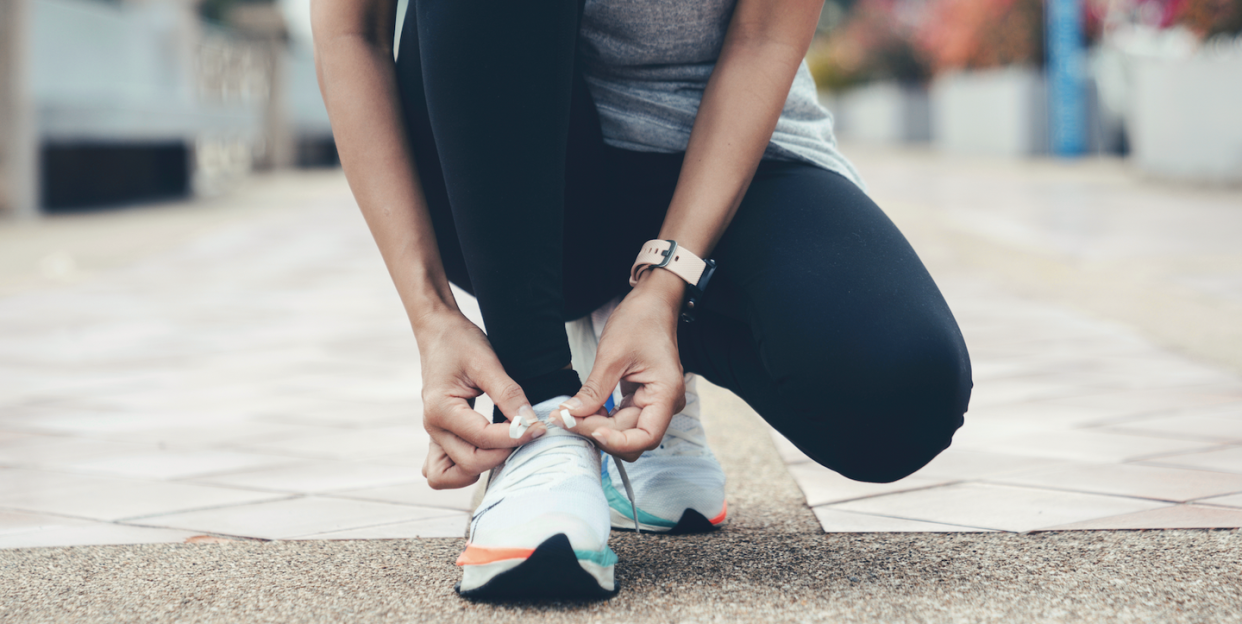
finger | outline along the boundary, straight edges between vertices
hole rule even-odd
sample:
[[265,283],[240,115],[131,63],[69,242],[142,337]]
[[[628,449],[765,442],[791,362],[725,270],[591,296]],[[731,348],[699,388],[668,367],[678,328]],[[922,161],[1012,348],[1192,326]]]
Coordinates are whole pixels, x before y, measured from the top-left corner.
[[659,407],[655,414],[665,413],[670,414],[661,429],[661,434],[673,415],[683,410],[685,406],[685,390],[684,377],[678,374],[671,377],[673,383],[658,382],[654,383],[647,383],[636,389],[633,395],[633,401],[635,405],[645,409],[649,406]]
[[601,449],[608,453],[622,457],[633,462],[644,450],[658,446],[660,438],[655,436],[652,432],[639,429],[639,425],[642,409],[632,405],[625,404],[610,416],[593,416],[583,419],[580,434],[592,438]]
[[502,463],[511,454],[511,449],[482,449],[475,446],[447,431],[442,431],[436,436],[436,440],[444,450],[451,461],[467,473],[477,475]]
[[594,431],[591,435],[606,452],[623,456],[636,456],[647,450],[658,446],[662,437],[649,429],[645,429],[641,426],[624,430],[620,430],[609,428],[600,428]]
[[622,455],[642,452],[654,448],[660,444],[672,416],[675,399],[671,392],[654,389],[649,385],[640,389],[634,396],[634,408],[628,408],[621,412],[629,412],[636,408],[640,408],[636,421],[631,427],[625,428],[626,422],[631,416],[617,420],[617,426],[612,428],[601,428],[591,433],[592,437],[609,452]]
[[631,397],[627,396],[620,405],[610,414],[602,411],[590,416],[579,419],[580,425],[576,432],[580,435],[591,437],[597,429],[625,430],[635,427],[642,409],[631,404]]
[[620,359],[609,355],[604,352],[599,352],[590,374],[576,395],[562,403],[563,407],[569,410],[572,415],[581,418],[589,416],[601,411],[626,371],[628,364]]
[[510,421],[520,417],[521,421],[527,426],[533,425],[537,418],[522,388],[506,373],[497,359],[489,358],[471,372],[472,381],[477,385],[478,389],[487,394],[506,419]]
[[522,426],[513,426],[507,423],[494,424],[474,410],[464,400],[456,399],[448,413],[435,424],[439,428],[447,431],[474,446],[483,449],[508,449],[522,445],[545,434],[546,426],[534,419],[532,410],[529,422],[533,424]]
[[474,483],[478,480],[479,474],[471,474],[455,464],[448,456],[441,446],[432,441],[429,446],[429,452],[424,464],[423,473],[427,479],[429,486],[435,489],[448,489],[464,487]]
[[473,484],[479,480],[480,474],[470,473],[446,460],[446,466],[431,473],[427,478],[428,485],[433,489],[438,490],[463,488]]

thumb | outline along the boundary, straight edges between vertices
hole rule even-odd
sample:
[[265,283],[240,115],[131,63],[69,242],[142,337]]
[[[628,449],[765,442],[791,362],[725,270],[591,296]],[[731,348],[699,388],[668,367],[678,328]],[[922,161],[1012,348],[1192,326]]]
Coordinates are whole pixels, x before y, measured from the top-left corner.
[[521,417],[525,426],[533,425],[537,420],[536,415],[529,403],[523,389],[506,373],[498,360],[491,360],[479,368],[474,375],[478,389],[487,394],[506,419],[511,422],[517,417]]
[[575,396],[565,401],[562,405],[573,415],[580,418],[589,416],[602,412],[605,404],[625,372],[625,364],[619,360],[613,359],[600,360],[604,357],[601,352],[597,357],[591,373],[588,378]]

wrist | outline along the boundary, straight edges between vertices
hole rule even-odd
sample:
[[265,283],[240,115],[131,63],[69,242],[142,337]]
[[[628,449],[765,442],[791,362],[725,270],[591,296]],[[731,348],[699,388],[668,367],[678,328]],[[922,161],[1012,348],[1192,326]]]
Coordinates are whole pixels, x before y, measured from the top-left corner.
[[453,325],[463,320],[468,321],[452,301],[447,302],[440,300],[426,302],[416,310],[406,310],[416,339],[421,340],[438,332],[447,325]]
[[632,292],[640,296],[649,297],[658,301],[675,316],[679,313],[685,295],[686,283],[678,276],[667,270],[653,268],[643,272]]

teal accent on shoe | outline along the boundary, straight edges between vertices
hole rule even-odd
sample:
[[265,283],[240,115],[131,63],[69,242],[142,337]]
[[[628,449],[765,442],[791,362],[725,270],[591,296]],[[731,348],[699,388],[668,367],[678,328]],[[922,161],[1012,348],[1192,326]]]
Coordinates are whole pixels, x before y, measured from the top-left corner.
[[[602,474],[602,486],[610,507],[632,521],[633,509],[628,499],[612,485],[611,479],[605,465]],[[640,524],[670,528],[676,526],[676,522],[657,517],[638,508],[638,520]],[[605,462],[612,461],[611,458],[605,458]]]
[[606,547],[602,551],[582,550],[573,550],[578,560],[590,561],[603,567],[608,567],[614,565],[618,559],[614,552],[610,548]]

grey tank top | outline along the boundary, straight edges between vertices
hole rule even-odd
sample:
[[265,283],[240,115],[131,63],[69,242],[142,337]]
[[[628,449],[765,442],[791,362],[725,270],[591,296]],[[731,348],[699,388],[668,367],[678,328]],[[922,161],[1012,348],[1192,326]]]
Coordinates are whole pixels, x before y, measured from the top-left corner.
[[[580,30],[579,53],[588,87],[598,108],[605,142],[615,147],[637,151],[684,152],[704,90],[719,55],[736,0],[586,0]],[[837,151],[831,114],[819,104],[816,87],[805,62],[801,63],[764,158],[807,162],[839,173],[862,187],[862,181],[852,165]]]

